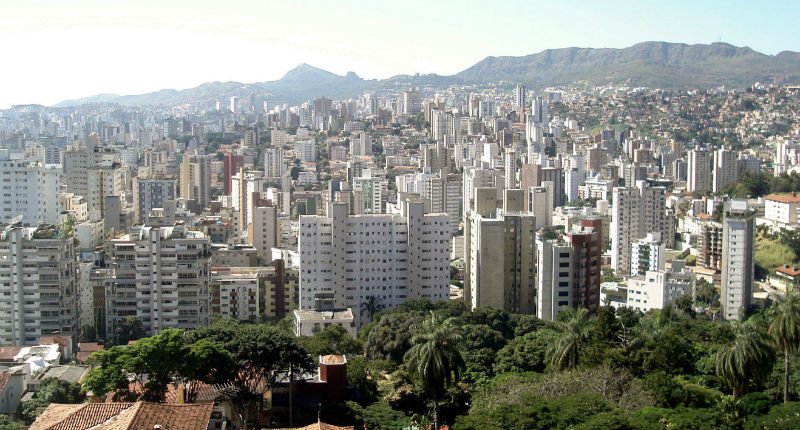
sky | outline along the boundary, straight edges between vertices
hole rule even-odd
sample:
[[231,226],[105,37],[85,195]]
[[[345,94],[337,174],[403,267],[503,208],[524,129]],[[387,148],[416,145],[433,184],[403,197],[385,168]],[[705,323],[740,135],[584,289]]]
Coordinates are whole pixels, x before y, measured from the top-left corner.
[[432,73],[447,75],[459,72],[488,56],[518,56],[563,47],[622,48],[644,41],[695,43],[725,42],[772,55],[785,50],[800,51],[800,32],[796,30],[800,1],[620,0],[506,0],[497,2],[484,0],[277,0],[146,0],[124,1],[92,0],[0,0],[0,108],[29,103],[51,105],[64,100],[104,93],[139,94],[166,88],[186,89],[211,81],[261,82],[275,80],[303,62],[341,75],[351,70],[365,78],[386,78],[399,74]]

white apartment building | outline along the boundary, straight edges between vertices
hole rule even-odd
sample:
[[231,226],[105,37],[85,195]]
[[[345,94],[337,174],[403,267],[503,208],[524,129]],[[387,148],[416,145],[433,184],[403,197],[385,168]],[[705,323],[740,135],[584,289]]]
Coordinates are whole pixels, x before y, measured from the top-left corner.
[[286,170],[286,166],[284,162],[284,158],[283,149],[280,147],[274,147],[265,149],[264,162],[264,177],[269,178],[278,178],[282,177]]
[[26,224],[35,225],[40,223],[57,224],[61,206],[58,196],[61,177],[61,165],[45,165],[25,159],[21,159],[11,155],[6,151],[0,151],[0,223],[8,223],[18,216],[22,216],[22,223]]
[[650,271],[663,270],[665,263],[665,248],[659,233],[647,233],[646,237],[634,241],[631,245],[631,258],[630,275],[634,276],[639,275],[643,275]]
[[711,162],[712,160],[711,154],[705,150],[695,149],[688,151],[688,163],[687,186],[687,191],[692,192],[698,191],[703,192],[711,190],[713,185],[712,180]]
[[536,314],[540,319],[555,320],[561,308],[572,306],[574,301],[573,292],[573,246],[557,238],[546,238],[540,233],[536,239],[536,290],[537,294],[536,301]]
[[386,203],[388,199],[388,181],[386,178],[374,177],[362,177],[353,179],[352,187],[353,205],[352,209],[354,214],[377,214],[386,212]]
[[57,333],[67,335],[76,333],[77,313],[77,272],[73,237],[64,237],[62,231],[54,227],[20,227],[16,224],[4,228],[0,234],[0,345],[20,346],[38,344],[40,336]]
[[735,182],[738,176],[738,152],[730,149],[719,149],[714,152],[713,163],[714,165],[712,190],[716,193],[723,192],[729,186]]
[[127,317],[135,317],[141,320],[149,335],[153,335],[167,328],[189,329],[205,325],[209,318],[209,290],[210,239],[200,232],[187,230],[182,224],[171,227],[150,227],[136,226],[130,233],[109,241],[107,246],[112,263],[112,271],[107,288],[107,333],[112,336],[117,322]]
[[722,317],[729,320],[738,320],[742,318],[742,314],[751,307],[754,289],[755,249],[755,214],[747,208],[747,202],[743,200],[734,200],[725,203],[722,225],[723,225],[721,283],[721,292],[720,297]]
[[800,198],[794,193],[790,195],[771,194],[765,197],[765,218],[774,223],[786,225],[796,225],[798,222],[798,210],[800,207]]
[[[408,300],[427,298],[434,301],[448,300],[449,294],[449,217],[445,214],[424,214],[423,202],[400,201],[402,215],[383,214],[349,215],[349,204],[330,203],[327,216],[301,216],[299,223],[300,285],[300,309],[314,309],[315,294],[333,292],[337,308],[347,307],[358,310],[371,297],[376,297],[379,306],[383,309],[393,308]],[[366,317],[356,313],[357,327],[367,322]]]
[[611,263],[612,267],[618,275],[630,274],[632,243],[638,239],[646,237],[647,233],[655,232],[660,234],[662,238],[671,235],[665,212],[666,208],[665,189],[660,187],[650,187],[643,181],[638,181],[635,187],[615,187],[613,191],[612,205],[611,235],[612,246]]
[[253,222],[248,225],[248,238],[251,243],[269,263],[272,260],[271,253],[272,248],[277,247],[279,243],[279,229],[277,213],[279,208],[272,206],[261,206],[253,208]]
[[210,301],[210,317],[223,317],[236,319],[240,321],[258,322],[266,318],[276,320],[284,317],[293,309],[297,308],[298,292],[298,274],[296,270],[285,268],[282,260],[276,260],[277,264],[266,267],[220,267],[212,269],[212,274],[209,287]]
[[685,295],[692,295],[694,291],[695,281],[694,273],[684,265],[682,260],[674,260],[672,268],[668,271],[660,270],[648,271],[643,275],[629,278],[622,282],[609,282],[601,284],[601,301],[608,302],[610,306],[617,308],[629,308],[644,312],[656,309],[662,309],[666,306],[675,303],[677,299]]

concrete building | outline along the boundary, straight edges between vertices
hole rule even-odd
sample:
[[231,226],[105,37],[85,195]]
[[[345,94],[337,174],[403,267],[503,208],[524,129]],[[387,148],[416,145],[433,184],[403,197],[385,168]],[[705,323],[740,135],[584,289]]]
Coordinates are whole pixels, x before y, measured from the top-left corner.
[[698,253],[697,264],[702,267],[719,271],[722,269],[723,235],[723,228],[722,224],[711,220],[709,216],[705,216],[700,225],[700,233],[698,237]]
[[271,262],[271,249],[279,245],[279,229],[277,213],[277,206],[258,206],[253,209],[253,222],[248,225],[248,240],[260,253],[264,258],[266,263]]
[[153,209],[160,208],[166,208],[166,205],[171,201],[174,206],[177,196],[177,180],[173,178],[154,179],[140,178],[133,178],[133,202],[135,219],[134,223],[144,223],[148,215]]
[[282,177],[286,171],[286,166],[284,159],[283,149],[280,147],[274,147],[272,148],[267,148],[264,153],[264,177],[273,180]]
[[77,332],[77,271],[73,236],[65,237],[65,232],[54,227],[21,227],[16,224],[7,226],[0,233],[0,344],[12,346],[37,345],[41,335],[57,333],[69,335]]
[[62,210],[59,197],[60,182],[62,175],[60,165],[45,165],[12,156],[6,151],[0,150],[0,223],[9,223],[18,216],[22,216],[21,222],[25,224],[36,225],[40,223],[57,224],[59,214]]
[[663,270],[665,263],[665,247],[660,237],[660,233],[648,233],[646,237],[634,241],[631,245],[631,265],[629,274],[632,276],[644,275],[649,271]]
[[671,224],[667,223],[665,189],[661,187],[651,187],[644,181],[638,181],[635,187],[615,187],[613,191],[613,202],[611,228],[612,252],[611,257],[612,267],[618,275],[624,275],[630,273],[632,244],[637,240],[645,237],[649,233],[658,233],[662,238],[674,235],[670,228]]
[[[423,202],[401,201],[401,215],[380,214],[364,215],[349,215],[348,204],[331,203],[327,216],[301,216],[299,229],[300,279],[300,309],[313,309],[315,294],[333,292],[337,306],[360,309],[361,304],[374,297],[384,309],[394,308],[405,301],[424,298],[436,301],[446,300],[449,296],[449,233],[447,229],[449,218],[444,214],[424,214]],[[362,315],[356,315],[357,327],[367,322]]]
[[108,251],[112,264],[111,276],[107,285],[107,334],[112,337],[117,323],[127,317],[135,317],[141,320],[148,335],[154,335],[167,328],[191,329],[207,324],[209,320],[209,291],[210,239],[200,232],[187,230],[182,224],[171,227],[156,227],[138,226],[129,233],[107,242]]
[[705,192],[711,190],[713,186],[712,182],[711,165],[712,158],[710,153],[705,150],[695,148],[687,152],[688,154],[687,192]]
[[800,197],[797,197],[796,192],[789,195],[771,194],[764,198],[765,206],[765,218],[768,220],[780,225],[796,225],[798,222],[798,208],[800,208]]
[[183,157],[180,168],[180,197],[188,201],[193,201],[195,212],[200,213],[205,208],[209,206],[210,200],[211,178],[211,163],[214,158],[209,155],[192,155],[187,152]]
[[738,177],[738,152],[730,149],[721,148],[714,152],[713,162],[714,166],[713,173],[713,184],[712,188],[713,192],[718,193],[725,191],[728,187],[736,181]]
[[[471,308],[490,307],[516,313],[533,313],[535,308],[534,246],[536,227],[536,220],[534,215],[528,212],[506,212],[498,216],[493,216],[490,210],[471,212],[465,225],[464,246],[466,272],[464,285],[465,299]],[[506,190],[507,196],[510,191],[518,191],[521,195],[523,190]]]
[[678,264],[674,265],[671,270],[646,271],[644,275],[629,278],[623,282],[611,282],[603,283],[601,287],[601,299],[616,308],[628,308],[644,312],[657,309],[661,309],[674,304],[680,297],[693,294],[695,279],[693,272],[683,266],[682,261]]
[[726,201],[722,223],[723,227],[723,244],[721,278],[721,292],[720,297],[722,317],[729,320],[740,320],[752,304],[755,272],[755,213],[747,208],[747,202],[743,200]]
[[240,321],[257,322],[265,320],[278,320],[284,317],[290,310],[297,308],[297,299],[298,275],[297,271],[284,269],[283,260],[275,260],[277,264],[267,267],[222,267],[213,269],[209,288],[211,317],[221,317],[232,318]]

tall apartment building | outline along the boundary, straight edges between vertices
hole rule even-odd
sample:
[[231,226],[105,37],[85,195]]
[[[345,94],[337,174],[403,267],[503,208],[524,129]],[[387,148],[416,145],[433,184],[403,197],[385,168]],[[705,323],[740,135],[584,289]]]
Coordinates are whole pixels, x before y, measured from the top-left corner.
[[61,165],[44,165],[25,159],[17,159],[5,151],[0,151],[0,223],[9,223],[18,216],[22,216],[21,223],[35,225],[39,223],[57,224],[61,207],[59,197],[61,175]]
[[180,195],[183,199],[196,201],[196,210],[201,211],[209,205],[210,201],[211,173],[211,163],[213,160],[213,156],[205,155],[192,155],[186,153],[181,163],[180,170]]
[[[494,208],[486,207],[471,211],[465,223],[464,244],[464,253],[466,261],[464,290],[465,300],[473,309],[479,307],[490,307],[516,313],[533,313],[535,309],[534,246],[536,227],[536,217],[530,212],[509,211],[497,216],[493,214]],[[506,201],[512,200],[510,194],[519,194],[518,199],[522,207],[522,190],[506,190]]]
[[712,182],[711,165],[712,158],[710,153],[703,149],[696,148],[688,151],[687,191],[692,192],[698,191],[703,192],[711,190],[713,186]]
[[79,276],[77,289],[78,293],[78,326],[81,330],[87,326],[95,328],[96,332],[102,340],[106,334],[106,305],[105,296],[106,282],[110,273],[110,269],[96,266],[93,261],[79,263],[78,268]]
[[722,317],[729,320],[739,320],[752,304],[755,270],[755,213],[747,208],[747,202],[743,200],[733,200],[726,203],[723,216],[723,244],[721,278],[721,292],[720,297]]
[[297,308],[298,272],[292,269],[286,270],[283,266],[283,260],[274,260],[278,264],[268,267],[229,267],[213,269],[209,288],[210,294],[210,311],[211,317],[219,317],[232,318],[240,321],[259,322],[266,319],[273,320],[278,320],[282,318],[290,311]]
[[283,159],[283,149],[280,147],[274,147],[265,149],[264,162],[264,177],[272,179],[282,177],[286,170],[286,166]]
[[112,336],[117,323],[128,316],[140,319],[149,335],[153,335],[167,328],[191,329],[207,324],[209,317],[209,291],[210,239],[200,232],[187,230],[182,224],[169,227],[151,227],[147,226],[135,228],[129,233],[107,242],[108,254],[112,263],[112,271],[107,287],[106,299],[108,336]]
[[223,187],[225,195],[230,195],[232,191],[231,182],[231,177],[240,170],[239,169],[244,167],[244,158],[245,157],[228,152],[224,154],[223,163]]
[[66,185],[66,191],[82,196],[86,199],[90,216],[105,217],[105,200],[107,196],[121,196],[125,190],[125,174],[120,161],[119,153],[111,148],[98,146],[91,144],[84,147],[76,147],[64,152],[64,181]]
[[326,216],[301,216],[299,234],[300,276],[300,309],[313,309],[315,294],[333,292],[337,307],[350,307],[356,315],[356,324],[360,326],[368,321],[360,313],[361,305],[375,296],[381,309],[391,309],[409,300],[425,298],[436,301],[447,300],[449,296],[449,255],[450,235],[447,229],[449,218],[444,214],[424,214],[424,204],[418,201],[401,201],[401,215],[383,214],[349,215],[349,204],[331,203]]
[[673,234],[670,230],[665,211],[666,210],[665,189],[661,187],[651,187],[644,181],[638,181],[635,187],[615,187],[613,191],[613,202],[611,227],[612,249],[611,259],[613,268],[618,275],[630,274],[632,243],[652,232],[658,233],[663,237]]
[[527,88],[523,85],[519,84],[515,86],[514,95],[514,107],[518,112],[522,112],[527,106],[526,102],[526,98]]
[[12,346],[37,345],[40,336],[50,334],[77,334],[77,272],[73,237],[55,227],[24,227],[14,224],[5,227],[0,234],[0,344]]
[[704,221],[700,226],[700,233],[698,237],[698,253],[697,264],[701,267],[712,269],[719,271],[722,269],[723,235],[723,228],[722,224],[713,221],[709,219]]
[[722,149],[715,150],[713,160],[714,167],[713,172],[713,182],[712,191],[716,193],[722,192],[735,182],[738,177],[738,152],[730,149]]
[[249,242],[253,245],[268,262],[271,260],[271,249],[278,246],[280,234],[277,214],[278,212],[277,206],[273,205],[269,206],[258,206],[253,208],[253,221],[249,224],[247,229]]
[[386,203],[388,199],[388,181],[386,178],[374,177],[359,177],[352,180],[352,197],[353,197],[351,209],[354,214],[365,214],[386,213]]
[[135,217],[134,222],[139,223],[144,223],[152,209],[157,208],[165,208],[165,206],[170,200],[174,202],[177,198],[177,180],[173,178],[155,179],[137,178],[133,178],[133,199],[134,213]]
[[631,265],[629,274],[632,276],[640,276],[645,275],[647,271],[663,270],[665,263],[665,247],[660,237],[660,233],[647,233],[646,237],[634,241],[631,245]]

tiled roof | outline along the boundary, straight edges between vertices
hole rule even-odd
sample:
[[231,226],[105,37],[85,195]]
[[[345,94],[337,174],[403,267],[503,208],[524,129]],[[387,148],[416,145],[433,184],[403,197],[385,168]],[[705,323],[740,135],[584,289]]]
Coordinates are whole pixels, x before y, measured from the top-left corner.
[[0,349],[0,360],[7,360],[5,361],[12,360],[19,353],[22,348],[21,346],[2,346]]
[[78,351],[83,352],[93,352],[100,351],[104,349],[104,345],[100,344],[96,342],[79,342],[78,345]]
[[795,195],[787,194],[789,195],[783,194],[770,194],[765,197],[765,199],[781,203],[800,203],[800,197]]
[[321,364],[345,364],[346,362],[345,356],[341,355],[323,355],[325,356],[321,356],[320,361]]
[[275,430],[355,430],[355,426],[348,426],[342,427],[324,423],[322,422],[317,422],[304,427],[296,428],[288,428],[272,429]]
[[137,402],[138,403],[88,403],[73,405],[51,404],[34,423],[29,430],[150,430],[157,424],[168,430],[191,430],[206,429],[213,409],[213,403],[174,405]]
[[85,403],[81,404],[51,404],[47,408],[37,419],[28,430],[86,430],[104,423],[120,414],[122,412],[137,405],[133,403]]

